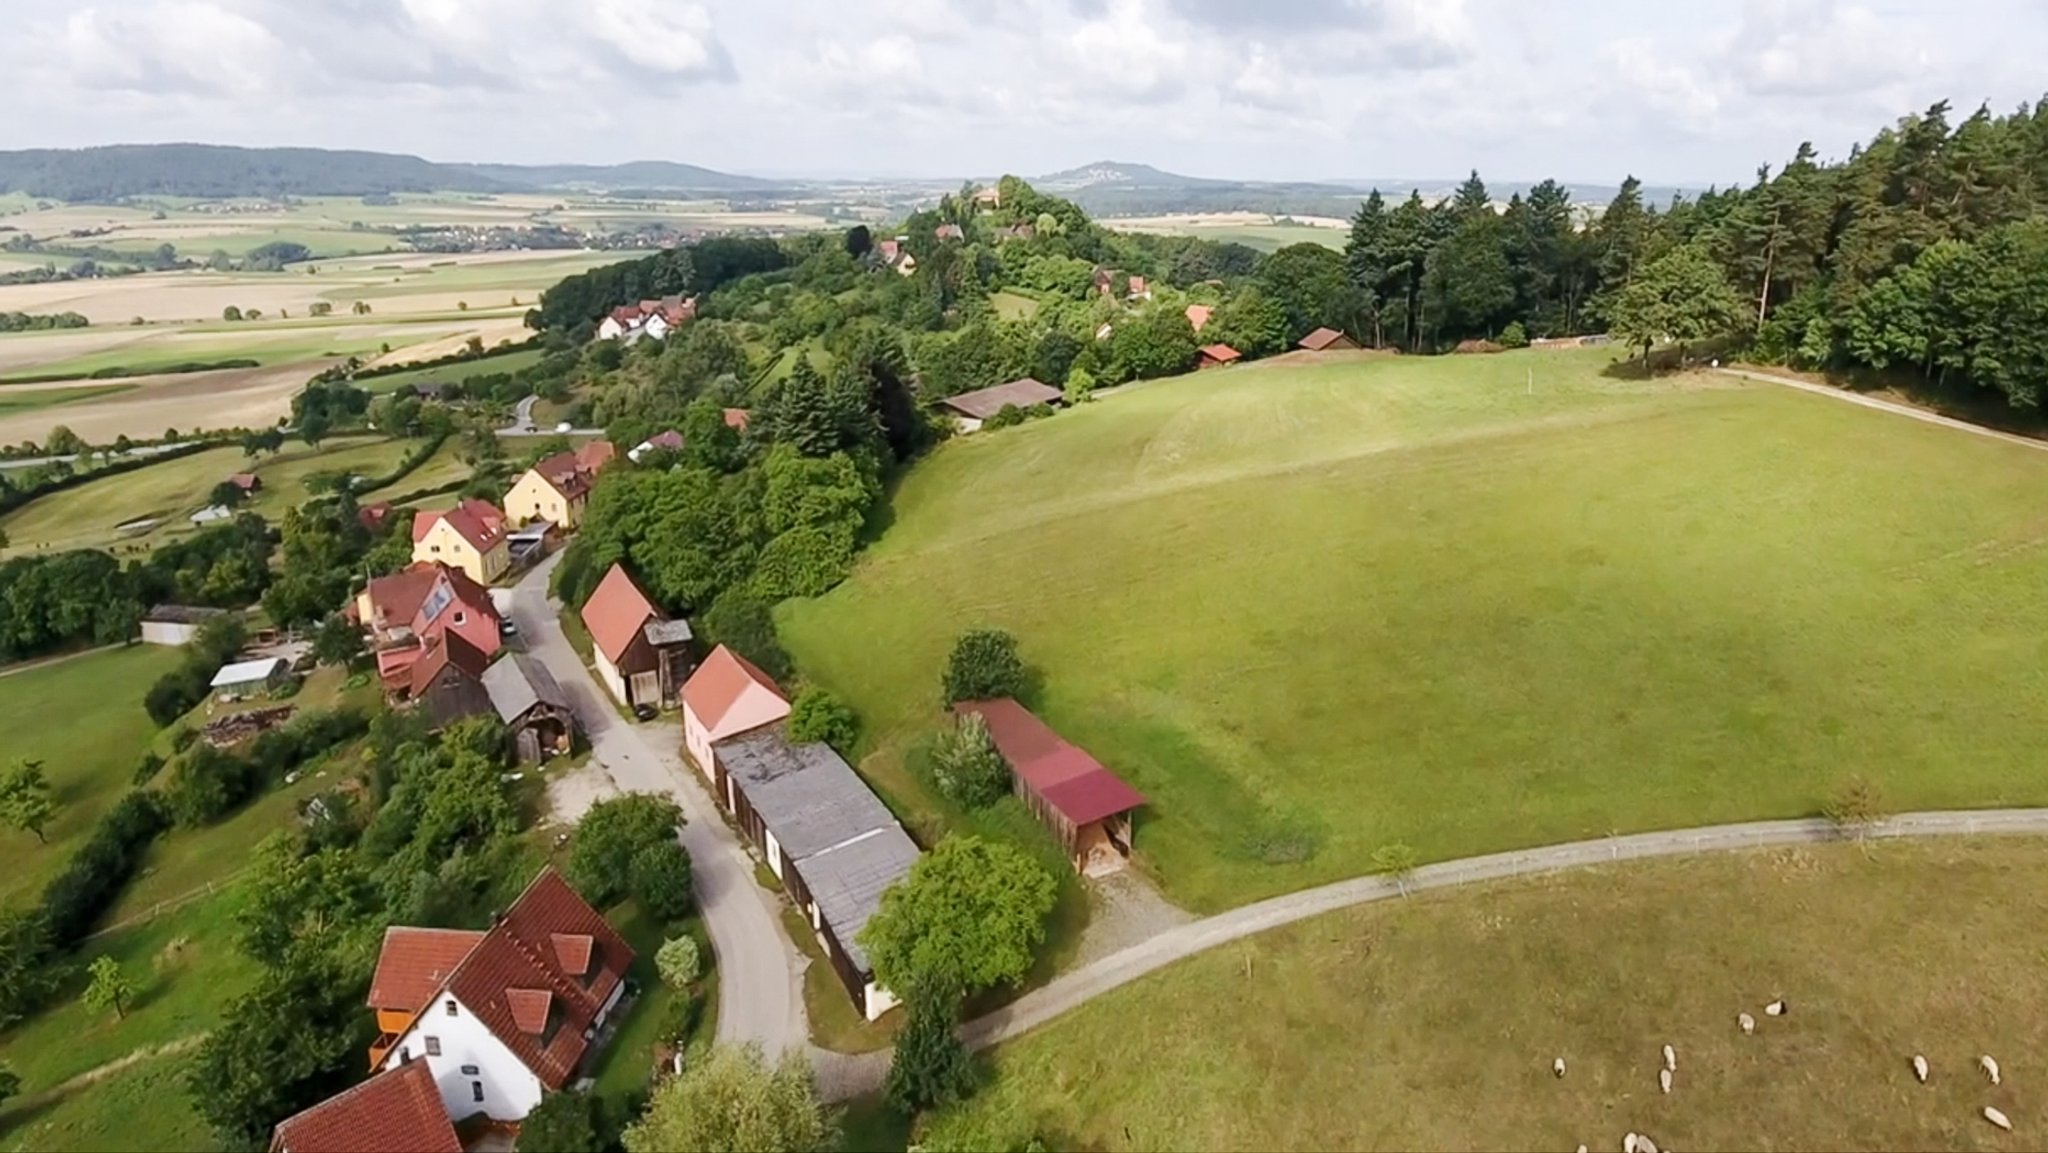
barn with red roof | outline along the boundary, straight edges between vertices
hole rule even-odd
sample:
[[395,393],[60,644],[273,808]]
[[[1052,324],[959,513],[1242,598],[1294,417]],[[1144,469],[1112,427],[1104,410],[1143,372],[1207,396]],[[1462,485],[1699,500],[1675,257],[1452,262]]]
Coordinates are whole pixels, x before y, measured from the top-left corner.
[[965,702],[953,706],[957,715],[979,715],[987,724],[994,745],[1011,768],[1016,792],[1037,818],[1060,840],[1077,871],[1092,875],[1119,870],[1128,860],[1132,846],[1132,813],[1146,802],[1142,795],[1083,750],[1066,741],[1013,698]]

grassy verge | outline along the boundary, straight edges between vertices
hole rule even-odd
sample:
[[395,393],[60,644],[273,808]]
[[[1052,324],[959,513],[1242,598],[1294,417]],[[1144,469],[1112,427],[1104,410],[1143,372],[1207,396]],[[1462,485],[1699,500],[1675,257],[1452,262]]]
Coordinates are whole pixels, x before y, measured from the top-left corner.
[[785,930],[810,962],[804,975],[803,992],[812,1041],[823,1048],[846,1053],[870,1052],[891,1046],[905,1016],[895,1010],[870,1023],[855,1006],[821,948],[808,921],[784,899],[780,912]]
[[598,1063],[593,1092],[613,1103],[624,1103],[646,1090],[653,1072],[661,1031],[678,994],[661,980],[655,965],[655,953],[666,940],[683,932],[695,938],[708,972],[704,980],[705,1005],[684,1050],[708,1047],[716,1033],[718,976],[711,947],[700,920],[692,916],[677,926],[663,926],[630,902],[612,911],[611,921],[637,953],[630,977],[641,990],[640,999]]

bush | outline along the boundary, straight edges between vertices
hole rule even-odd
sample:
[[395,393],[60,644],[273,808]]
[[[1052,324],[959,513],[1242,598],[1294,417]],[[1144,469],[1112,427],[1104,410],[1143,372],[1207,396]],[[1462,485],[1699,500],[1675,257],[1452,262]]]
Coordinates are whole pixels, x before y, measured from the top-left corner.
[[631,862],[630,886],[632,894],[645,911],[663,921],[675,921],[688,914],[692,906],[692,872],[688,855],[672,836],[663,841],[644,845],[634,855]]
[[1017,651],[1017,641],[1008,632],[992,629],[976,629],[963,634],[953,648],[942,682],[945,704],[950,705],[963,701],[985,700],[1024,695],[1026,685],[1025,670]]
[[65,949],[81,942],[122,891],[149,846],[170,824],[163,802],[151,791],[139,789],[130,792],[97,822],[87,840],[43,890],[39,904],[52,948]]
[[1010,769],[995,747],[984,718],[978,714],[962,716],[951,731],[940,736],[931,753],[931,768],[934,784],[940,792],[956,802],[971,808],[981,807],[997,801],[1011,789]]
[[1882,821],[1888,814],[1882,790],[1875,782],[1860,775],[1850,777],[1838,784],[1822,807],[1823,816],[1844,833],[1851,833],[1861,839],[1870,826]]
[[668,939],[656,953],[656,968],[664,983],[679,991],[689,989],[702,975],[701,952],[694,938],[686,935]]
[[952,1002],[939,998],[914,999],[908,1007],[908,1018],[902,1035],[898,1038],[886,1084],[886,1096],[889,1104],[905,1115],[943,1107],[970,1096],[976,1087],[976,1074],[966,1049],[953,1032],[956,1015]]
[[131,775],[131,783],[138,788],[147,784],[159,773],[164,764],[163,758],[153,752],[145,752]]
[[1505,349],[1518,349],[1527,347],[1529,343],[1529,338],[1523,324],[1519,321],[1512,321],[1499,333],[1498,344]]
[[667,1006],[658,1028],[658,1042],[679,1049],[687,1044],[702,1018],[706,1000],[696,988],[679,989]]
[[997,430],[1022,424],[1027,418],[1024,410],[1014,404],[1005,404],[998,412],[985,420],[982,426],[984,430]]
[[825,743],[843,754],[850,754],[859,736],[859,721],[853,711],[826,690],[811,685],[798,694],[792,706],[788,724],[789,740],[798,743]]
[[601,1153],[609,1147],[602,1101],[596,1095],[572,1091],[547,1093],[521,1122],[514,1147],[517,1153]]
[[787,680],[793,673],[793,663],[779,642],[768,603],[744,591],[734,590],[720,595],[700,619],[703,633],[710,643],[725,645],[777,680]]
[[591,905],[602,910],[618,903],[634,890],[639,853],[643,848],[667,844],[682,853],[676,838],[684,819],[681,810],[672,800],[644,794],[633,794],[604,800],[591,808],[576,829],[571,855],[563,868],[564,877]]

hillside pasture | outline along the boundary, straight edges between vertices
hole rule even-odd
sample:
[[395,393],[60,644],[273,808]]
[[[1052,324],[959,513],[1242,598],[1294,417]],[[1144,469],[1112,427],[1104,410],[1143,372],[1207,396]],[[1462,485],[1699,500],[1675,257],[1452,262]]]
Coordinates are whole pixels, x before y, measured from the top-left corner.
[[[20,387],[0,389],[0,418],[19,413],[107,397],[125,392],[134,386],[124,384],[108,384],[91,387],[65,389],[59,388],[43,389]],[[62,420],[61,415],[51,416],[53,421]]]
[[0,871],[0,901],[13,906],[34,895],[61,867],[98,820],[129,788],[132,771],[156,730],[142,706],[145,693],[158,678],[177,667],[181,653],[165,647],[140,645],[84,655],[0,676],[0,698],[5,700],[9,717],[28,722],[16,726],[0,765],[11,765],[16,758],[42,762],[58,809],[45,831],[48,844],[39,843],[33,834],[11,830],[0,833],[8,868]]
[[1282,218],[1255,212],[1227,212],[1108,218],[1099,222],[1105,227],[1119,231],[1175,236],[1191,236],[1218,242],[1243,244],[1263,252],[1271,252],[1295,243],[1313,243],[1341,250],[1348,237],[1346,222],[1332,218]]
[[[1018,1148],[1033,1133],[1055,1149],[1618,1149],[1629,1130],[1679,1149],[2001,1149],[2025,1147],[2048,1102],[2033,1057],[2048,1044],[2048,970],[2039,964],[2048,917],[2048,848],[2029,838],[1823,846],[1639,863],[1418,895],[1339,912],[1211,950],[1105,995],[994,1053],[995,1081],[938,1128],[984,1133],[984,1142],[946,1147]],[[1677,1053],[1673,1091],[1663,1094],[1656,1079],[1664,1043]],[[1975,1066],[1981,1052],[2004,1064],[2005,1086],[1992,1088]],[[2005,1136],[1979,1116],[1994,1104],[2020,1127]],[[1929,1084],[1917,1085],[1908,1061],[1918,1052],[1932,1065]],[[1762,1005],[1782,996],[1792,1010],[1769,1018]],[[1739,1031],[1739,1011],[1757,1019],[1754,1036]]]
[[865,768],[906,812],[934,808],[903,765],[906,752],[937,724],[937,679],[954,636],[972,626],[1009,628],[1044,683],[1036,703],[1050,723],[1148,796],[1135,832],[1141,866],[1178,902],[1205,911],[1368,871],[1375,848],[1404,841],[1429,860],[1651,829],[1813,813],[1850,776],[1867,776],[1900,809],[2048,803],[2037,762],[2048,717],[2028,704],[2048,690],[2048,552],[2038,494],[2048,477],[2048,455],[1791,390],[1703,374],[1644,381],[1609,374],[1606,351],[1422,359],[1339,355],[1154,381],[1046,421],[948,442],[901,481],[889,526],[839,589],[779,610],[784,639],[803,671],[856,706],[874,739]]

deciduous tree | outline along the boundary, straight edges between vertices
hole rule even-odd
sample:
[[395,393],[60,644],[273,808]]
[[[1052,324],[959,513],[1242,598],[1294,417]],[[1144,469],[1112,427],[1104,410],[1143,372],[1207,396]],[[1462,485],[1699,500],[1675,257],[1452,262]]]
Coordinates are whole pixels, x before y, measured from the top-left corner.
[[906,878],[885,892],[880,909],[860,935],[880,983],[910,1000],[959,998],[996,985],[1017,983],[1028,973],[1045,935],[1045,920],[1057,898],[1057,885],[1049,872],[1013,846],[955,834],[919,859]]
[[739,1150],[785,1153],[825,1153],[838,1145],[837,1127],[818,1098],[809,1063],[801,1052],[788,1052],[777,1066],[768,1066],[756,1044],[739,1047],[719,1047],[675,1077],[663,1082],[654,1092],[642,1117],[623,1132],[623,1144],[629,1153],[722,1153]]
[[942,681],[944,703],[949,705],[964,701],[1023,696],[1027,686],[1027,675],[1013,636],[1003,630],[983,628],[967,631],[955,642]]
[[33,833],[40,843],[47,843],[44,830],[56,812],[56,805],[51,796],[51,789],[41,760],[17,759],[13,766],[0,776],[0,818],[13,828]]
[[91,1013],[101,1013],[111,1008],[118,1019],[124,1018],[127,1004],[132,1000],[135,990],[133,983],[123,971],[118,961],[110,955],[101,955],[89,965],[90,983],[81,998],[85,1007]]

